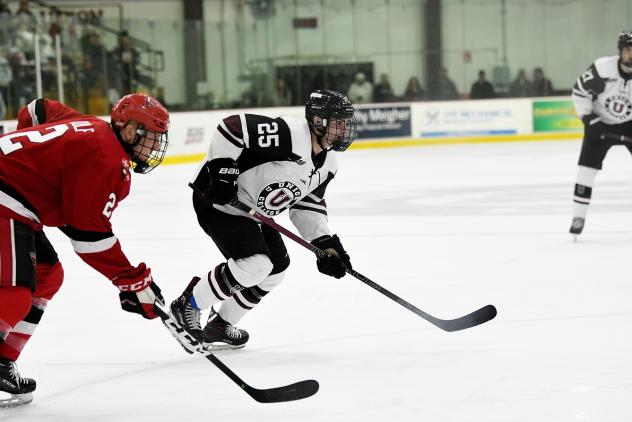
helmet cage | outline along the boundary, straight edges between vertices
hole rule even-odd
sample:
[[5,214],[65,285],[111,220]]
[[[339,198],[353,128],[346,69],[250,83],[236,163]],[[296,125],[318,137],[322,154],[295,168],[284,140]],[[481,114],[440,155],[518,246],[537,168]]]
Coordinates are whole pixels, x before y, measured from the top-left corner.
[[161,164],[164,159],[168,145],[168,133],[150,130],[146,130],[141,126],[136,131],[136,135],[133,144],[131,144],[129,149],[132,155],[133,169],[136,173],[146,174]]

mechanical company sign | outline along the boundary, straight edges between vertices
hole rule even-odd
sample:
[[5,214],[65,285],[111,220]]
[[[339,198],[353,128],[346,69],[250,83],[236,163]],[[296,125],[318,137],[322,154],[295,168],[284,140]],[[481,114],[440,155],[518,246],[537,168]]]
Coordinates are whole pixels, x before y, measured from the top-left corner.
[[419,136],[423,138],[434,137],[448,137],[498,135],[526,133],[530,133],[532,129],[531,114],[531,104],[529,100],[505,100],[458,101],[450,102],[416,103],[413,111],[415,115],[415,126],[413,132],[414,136]]
[[410,106],[383,106],[381,107],[376,107],[356,108],[355,115],[357,121],[358,139],[392,138],[395,137],[411,137],[411,110]]

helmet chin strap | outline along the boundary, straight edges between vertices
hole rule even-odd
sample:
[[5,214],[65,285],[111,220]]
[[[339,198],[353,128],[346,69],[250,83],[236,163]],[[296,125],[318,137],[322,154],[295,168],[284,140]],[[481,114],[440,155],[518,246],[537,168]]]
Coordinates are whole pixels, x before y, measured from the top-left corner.
[[[312,132],[313,132],[317,139],[318,145],[325,151],[326,151],[330,150],[332,146],[331,145],[328,149],[323,143],[323,142],[327,134],[327,120],[323,118],[322,124],[323,122],[322,129],[321,129],[312,128]],[[321,131],[322,130],[322,134],[320,133]]]
[[141,173],[147,168],[147,164],[141,161],[134,157],[135,152],[134,147],[140,142],[141,136],[137,133],[134,134],[134,139],[133,143],[126,142],[123,138],[121,134],[121,129],[116,127],[112,126],[115,134],[124,150],[128,153],[130,160],[135,164],[133,170],[133,171],[137,173]]
[[320,135],[316,132],[314,132],[316,136],[318,144],[322,149],[323,150],[327,150],[327,149],[323,143],[323,141],[325,137],[324,135]]

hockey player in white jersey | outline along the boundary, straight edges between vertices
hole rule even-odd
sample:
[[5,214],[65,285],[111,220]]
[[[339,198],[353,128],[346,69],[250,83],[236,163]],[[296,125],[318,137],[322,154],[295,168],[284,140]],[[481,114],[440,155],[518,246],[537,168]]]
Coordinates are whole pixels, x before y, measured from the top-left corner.
[[[212,350],[243,347],[250,337],[246,331],[235,327],[238,321],[282,280],[290,259],[280,234],[229,204],[235,198],[262,213],[272,217],[288,209],[290,218],[302,237],[330,255],[316,261],[320,272],[338,278],[345,275],[345,268],[351,268],[350,258],[337,235],[331,235],[327,223],[327,212],[324,196],[326,188],[337,172],[336,153],[347,149],[357,136],[353,105],[346,96],[334,91],[321,90],[311,93],[305,109],[305,119],[293,117],[272,118],[253,114],[232,115],[222,120],[212,136],[208,155],[193,178],[193,204],[200,225],[213,240],[226,259],[204,275],[193,278],[183,293],[170,306],[173,317],[186,329]],[[201,329],[201,310],[210,309],[207,325]],[[220,302],[222,306],[216,311],[211,307]]]
[[609,134],[632,136],[632,30],[619,33],[618,40],[619,55],[598,58],[588,69],[579,76],[572,90],[572,95],[576,112],[584,124],[584,136],[578,164],[579,165],[574,192],[574,212],[570,233],[577,237],[583,230],[595,178],[609,149],[614,145],[625,145],[632,154],[632,145],[618,141],[605,138]]

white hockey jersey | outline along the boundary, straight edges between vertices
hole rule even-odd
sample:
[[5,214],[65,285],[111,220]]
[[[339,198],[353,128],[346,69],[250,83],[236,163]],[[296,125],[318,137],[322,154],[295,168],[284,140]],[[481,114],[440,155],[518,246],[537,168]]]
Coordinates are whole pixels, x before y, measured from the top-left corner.
[[572,91],[572,95],[577,115],[583,117],[594,113],[599,116],[601,121],[607,124],[620,124],[632,120],[632,75],[626,75],[619,70],[619,56],[609,56],[598,58],[577,80]]
[[[212,136],[209,151],[204,162],[200,165],[192,182],[203,190],[209,184],[204,170],[206,163],[217,158],[230,158],[237,161],[240,171],[238,179],[238,197],[240,201],[256,209],[263,214],[273,217],[288,209],[291,220],[303,238],[310,241],[321,236],[330,234],[327,223],[327,212],[324,195],[327,184],[332,180],[337,171],[336,153],[332,151],[324,151],[317,156],[313,156],[310,131],[305,119],[291,117],[273,118],[251,114],[241,114],[230,116],[222,120]],[[230,214],[249,216],[229,205],[220,205],[214,204],[214,208]]]

